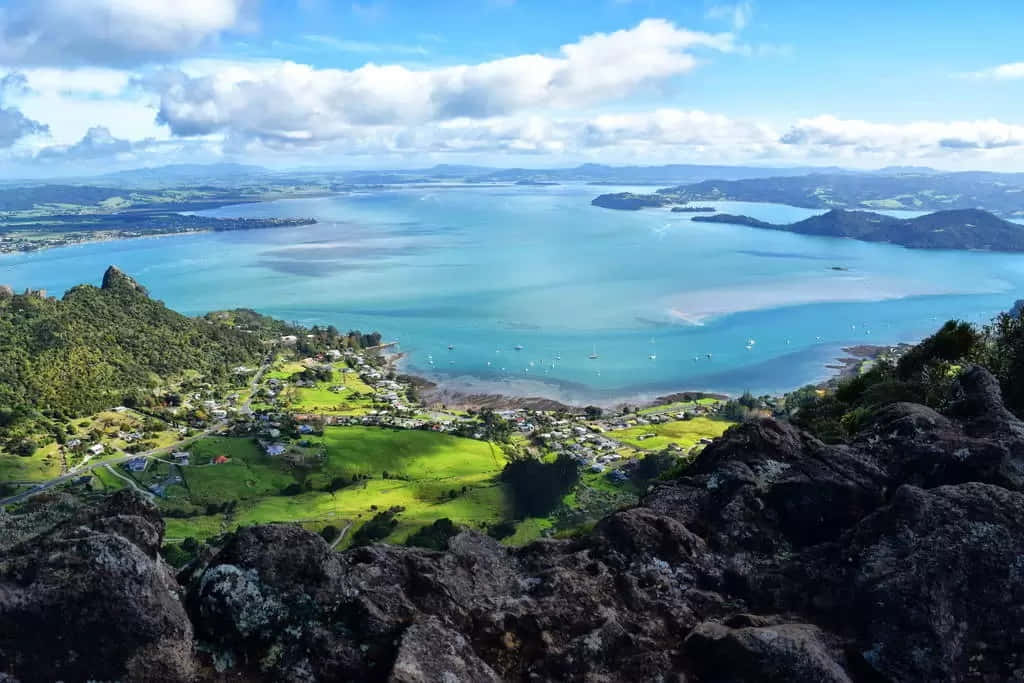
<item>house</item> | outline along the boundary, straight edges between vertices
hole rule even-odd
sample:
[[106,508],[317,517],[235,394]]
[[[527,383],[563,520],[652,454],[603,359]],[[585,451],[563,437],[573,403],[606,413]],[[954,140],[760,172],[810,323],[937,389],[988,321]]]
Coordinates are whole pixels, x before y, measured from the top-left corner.
[[190,454],[187,452],[175,452],[170,455],[177,465],[188,465],[190,461]]
[[285,335],[280,338],[281,343],[287,345],[293,345],[297,343],[298,338],[294,335]]
[[267,455],[272,456],[278,456],[284,454],[288,448],[282,444],[270,444],[265,447],[265,451]]
[[213,460],[213,464],[224,464],[229,462],[231,460],[227,456],[223,455],[217,455]]
[[81,440],[76,438],[69,441],[64,445],[68,448],[76,448],[82,444]]
[[143,472],[147,467],[148,463],[148,459],[143,457],[138,457],[130,460],[123,464],[126,469],[131,472]]
[[102,443],[97,443],[87,449],[89,453],[95,456],[101,455],[105,451],[105,447]]
[[301,434],[311,434],[314,430],[312,426],[306,424],[298,425],[298,432]]
[[211,417],[215,419],[223,419],[227,417],[227,411],[220,409],[215,409],[210,412]]

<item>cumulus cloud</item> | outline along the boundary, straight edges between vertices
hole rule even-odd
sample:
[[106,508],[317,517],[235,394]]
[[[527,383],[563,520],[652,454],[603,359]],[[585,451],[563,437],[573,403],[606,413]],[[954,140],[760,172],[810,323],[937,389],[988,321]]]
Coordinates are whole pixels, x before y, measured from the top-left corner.
[[27,80],[22,73],[13,72],[5,75],[0,79],[0,148],[6,149],[11,147],[18,141],[27,136],[35,134],[45,134],[49,132],[48,126],[28,117],[18,108],[12,106],[4,107],[5,96],[12,94],[22,94],[28,91]]
[[114,138],[109,129],[103,126],[96,126],[89,129],[82,139],[71,145],[52,146],[43,148],[37,155],[38,159],[46,161],[58,160],[63,161],[77,161],[103,158],[131,152],[135,146],[129,140]]
[[1000,80],[1005,80],[1024,79],[1024,62],[1014,62],[996,66],[969,74],[971,76],[977,78]]
[[160,95],[159,119],[177,135],[197,135],[217,132],[268,140],[317,142],[347,135],[351,126],[411,125],[465,118],[482,119],[511,115],[529,110],[570,109],[621,98],[644,88],[659,85],[674,77],[692,71],[697,65],[696,50],[705,49],[727,52],[735,49],[732,35],[689,31],[664,20],[650,19],[629,30],[594,34],[560,48],[556,56],[523,55],[471,65],[415,70],[403,66],[370,64],[354,70],[322,69],[295,63],[240,64],[200,74],[168,69],[147,79],[144,83]]
[[854,148],[864,151],[885,151],[915,153],[934,151],[938,149],[997,149],[1024,145],[1024,126],[1004,123],[996,120],[958,121],[947,122],[919,121],[901,124],[877,123],[858,120],[844,120],[830,115],[798,120],[779,140],[783,145],[835,148]]
[[251,0],[13,0],[5,10],[0,9],[0,63],[37,65],[60,64],[92,64],[121,65],[180,55],[196,49],[230,29],[244,29],[249,21]]

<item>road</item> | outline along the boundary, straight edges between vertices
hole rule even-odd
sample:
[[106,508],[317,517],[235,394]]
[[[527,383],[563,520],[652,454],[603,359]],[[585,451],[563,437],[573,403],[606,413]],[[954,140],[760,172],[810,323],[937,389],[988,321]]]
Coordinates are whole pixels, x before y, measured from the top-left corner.
[[[27,490],[0,500],[0,507],[22,502],[32,496],[90,473],[95,469],[101,467],[108,467],[113,471],[111,466],[118,465],[140,457],[148,458],[182,449],[197,440],[222,431],[229,425],[226,419],[215,423],[200,433],[166,446],[141,453],[131,454],[90,464],[84,468],[85,462],[63,475],[37,485]],[[265,359],[254,377],[251,387],[250,396],[243,405],[242,410],[247,414],[251,413],[251,407],[252,395],[261,378],[272,362],[274,355],[272,351]]]

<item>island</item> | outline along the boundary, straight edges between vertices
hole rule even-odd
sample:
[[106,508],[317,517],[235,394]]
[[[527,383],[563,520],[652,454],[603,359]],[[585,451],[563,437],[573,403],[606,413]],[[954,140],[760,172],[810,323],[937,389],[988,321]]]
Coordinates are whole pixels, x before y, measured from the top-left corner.
[[620,210],[639,210],[645,208],[662,207],[677,203],[673,198],[659,194],[645,195],[644,194],[626,193],[615,193],[603,194],[592,200],[591,205],[599,207]]
[[714,213],[718,210],[713,207],[707,206],[673,206],[671,212],[675,213]]
[[732,179],[718,178],[661,188],[650,194],[619,193],[599,196],[592,203],[596,206],[614,209],[664,207],[691,202],[740,201],[784,204],[798,207],[820,209],[901,210],[938,211],[981,207],[1003,217],[1022,216],[1020,198],[1024,183],[1023,174],[991,173],[946,173],[930,171],[901,172],[897,169],[885,172],[865,173],[816,173]]
[[1024,226],[1004,220],[984,210],[970,209],[941,211],[909,219],[898,218],[873,212],[834,209],[826,213],[789,224],[776,224],[741,215],[719,214],[711,216],[695,216],[690,219],[695,222],[720,223],[783,231],[806,235],[849,238],[869,242],[882,242],[920,249],[951,249],[1020,252],[1024,250]]

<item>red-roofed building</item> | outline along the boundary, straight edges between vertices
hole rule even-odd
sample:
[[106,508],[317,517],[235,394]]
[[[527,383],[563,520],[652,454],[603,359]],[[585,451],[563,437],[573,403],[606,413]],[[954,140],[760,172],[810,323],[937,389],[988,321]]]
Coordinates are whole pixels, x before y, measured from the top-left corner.
[[226,463],[230,461],[230,459],[224,455],[218,455],[213,461],[214,464],[222,464]]

